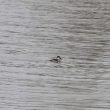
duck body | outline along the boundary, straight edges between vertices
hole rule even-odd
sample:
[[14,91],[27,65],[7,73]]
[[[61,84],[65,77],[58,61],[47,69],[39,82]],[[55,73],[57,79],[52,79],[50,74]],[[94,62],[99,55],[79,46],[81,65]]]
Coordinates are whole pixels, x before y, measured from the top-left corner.
[[57,56],[57,57],[50,60],[51,62],[56,63],[61,63],[62,58],[59,56]]

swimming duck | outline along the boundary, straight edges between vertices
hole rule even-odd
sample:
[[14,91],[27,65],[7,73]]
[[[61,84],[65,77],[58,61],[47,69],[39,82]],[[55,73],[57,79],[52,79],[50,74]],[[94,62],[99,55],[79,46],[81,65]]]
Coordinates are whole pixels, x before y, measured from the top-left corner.
[[57,57],[50,60],[52,62],[56,63],[60,63],[62,59],[60,56],[57,56]]

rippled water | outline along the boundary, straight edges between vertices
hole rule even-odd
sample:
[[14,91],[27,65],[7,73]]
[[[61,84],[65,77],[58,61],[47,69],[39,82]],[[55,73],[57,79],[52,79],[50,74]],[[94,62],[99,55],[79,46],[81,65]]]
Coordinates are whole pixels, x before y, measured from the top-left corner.
[[[0,110],[110,110],[110,45],[110,0],[4,0],[0,0],[0,66]],[[49,62],[50,58],[57,56],[57,54],[61,56],[63,60],[61,64]]]

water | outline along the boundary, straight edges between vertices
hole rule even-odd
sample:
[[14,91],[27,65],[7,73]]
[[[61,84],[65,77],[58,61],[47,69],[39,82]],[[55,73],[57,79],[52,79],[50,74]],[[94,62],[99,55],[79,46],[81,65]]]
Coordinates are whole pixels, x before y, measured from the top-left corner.
[[[9,0],[0,0],[0,66],[0,109],[3,110],[110,110],[110,57],[110,18],[110,4],[109,0],[66,0],[45,0]],[[49,62],[50,58],[57,56],[57,54],[61,56],[63,60],[61,64]]]

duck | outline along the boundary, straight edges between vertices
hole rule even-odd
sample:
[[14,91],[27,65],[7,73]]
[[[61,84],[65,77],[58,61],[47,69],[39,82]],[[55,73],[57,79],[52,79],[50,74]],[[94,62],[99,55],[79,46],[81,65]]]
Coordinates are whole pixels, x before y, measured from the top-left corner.
[[59,56],[56,57],[50,60],[51,62],[56,63],[61,63],[62,58]]

